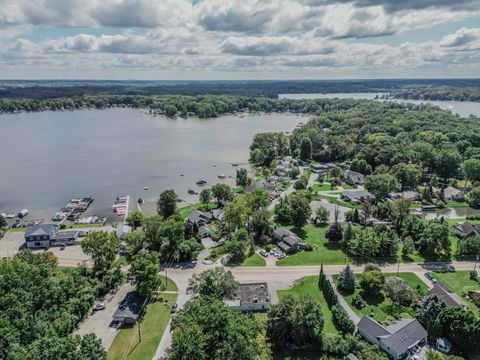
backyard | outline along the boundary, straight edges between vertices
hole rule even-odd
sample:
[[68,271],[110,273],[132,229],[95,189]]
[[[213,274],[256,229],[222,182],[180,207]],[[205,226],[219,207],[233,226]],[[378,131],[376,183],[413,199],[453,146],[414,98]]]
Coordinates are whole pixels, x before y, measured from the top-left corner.
[[479,281],[472,280],[469,276],[470,271],[455,271],[457,272],[439,273],[433,273],[434,278],[445,283],[446,285],[458,295],[468,304],[470,309],[478,316],[480,314],[479,309],[475,304],[464,296],[470,290],[480,290],[480,285]]
[[[379,296],[375,298],[363,298],[366,302],[366,306],[360,309],[352,305],[354,297],[362,294],[362,289],[358,285],[362,277],[362,274],[357,274],[355,275],[357,286],[352,294],[343,294],[344,298],[356,314],[361,317],[367,315],[382,323],[391,323],[397,318],[402,317],[409,318],[414,317],[414,309],[410,307],[400,306],[390,304],[388,299],[384,292]],[[384,277],[391,276],[397,276],[403,279],[417,294],[419,298],[427,292],[428,288],[426,284],[414,273],[407,273],[401,272],[397,274],[395,273],[384,273]],[[335,282],[338,276],[333,276]]]
[[278,290],[277,294],[280,299],[288,295],[299,296],[305,295],[309,295],[313,297],[321,306],[325,322],[324,329],[325,333],[337,334],[338,332],[333,323],[332,315],[322,294],[318,287],[318,276],[307,276],[297,281],[290,289],[286,290]]

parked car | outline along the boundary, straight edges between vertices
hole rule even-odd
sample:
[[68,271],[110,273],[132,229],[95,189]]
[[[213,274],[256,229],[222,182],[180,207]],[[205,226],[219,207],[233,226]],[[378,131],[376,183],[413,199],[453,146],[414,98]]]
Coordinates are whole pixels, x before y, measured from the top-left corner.
[[94,311],[98,311],[106,309],[106,307],[105,303],[101,302],[102,303],[97,303],[94,308]]
[[175,314],[177,311],[178,306],[177,303],[175,303],[172,305],[171,312],[173,314]]
[[60,250],[63,250],[61,251],[65,250],[66,246],[64,243],[62,246],[61,244]]
[[266,250],[261,250],[260,253],[262,256],[267,257],[268,257],[269,254],[268,253]]

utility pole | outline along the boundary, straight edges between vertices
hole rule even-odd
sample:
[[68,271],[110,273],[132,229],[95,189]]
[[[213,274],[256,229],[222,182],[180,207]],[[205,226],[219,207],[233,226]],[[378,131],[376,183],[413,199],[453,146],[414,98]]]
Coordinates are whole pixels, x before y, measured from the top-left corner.
[[477,263],[479,259],[479,257],[477,254],[474,265],[474,271],[473,269],[474,273],[476,271]]

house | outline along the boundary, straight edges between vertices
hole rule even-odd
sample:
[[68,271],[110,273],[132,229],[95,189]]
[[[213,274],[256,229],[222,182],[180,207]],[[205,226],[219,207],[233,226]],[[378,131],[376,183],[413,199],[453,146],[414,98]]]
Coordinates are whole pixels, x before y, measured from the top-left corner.
[[213,209],[211,212],[213,219],[220,221],[223,219],[224,212],[223,209],[217,208],[219,209]]
[[443,282],[437,281],[429,291],[426,296],[435,294],[436,295],[448,305],[446,306],[465,308],[468,306],[465,302],[460,296],[456,294],[445,284]]
[[447,339],[442,337],[438,337],[436,341],[436,345],[437,349],[441,352],[446,353],[450,352],[451,348],[451,342]]
[[50,242],[50,246],[72,245],[77,241],[79,237],[80,231],[76,229],[71,229],[69,230],[65,230],[57,231],[54,237]]
[[345,170],[341,176],[341,179],[345,182],[350,185],[354,185],[363,184],[364,180],[364,175],[358,172],[350,170]]
[[312,164],[311,163],[310,168],[312,172],[317,174],[329,172],[327,171],[330,169],[327,165],[323,164]]
[[261,312],[269,310],[271,306],[271,301],[267,283],[261,281],[260,283],[240,284],[234,299],[225,299],[223,302],[230,306],[231,310],[247,313],[256,312]]
[[125,240],[126,236],[130,233],[132,232],[132,230],[131,226],[128,225],[123,223],[121,223],[117,225],[116,230],[117,237],[121,240]]
[[54,240],[55,236],[57,232],[58,226],[54,224],[40,224],[36,225],[28,226],[25,232],[24,239],[25,237],[26,247],[30,249],[36,249],[43,248],[48,249],[52,240]]
[[142,314],[143,309],[147,299],[135,291],[132,291],[127,293],[124,299],[120,303],[118,308],[114,313],[112,321],[121,323],[122,325],[127,324],[133,324],[138,321]]
[[393,192],[389,193],[389,198],[392,200],[401,200],[401,199],[405,200],[416,201],[420,201],[421,199],[421,194],[415,191],[407,190],[408,191],[398,192]]
[[473,303],[480,307],[480,291],[478,290],[470,290],[469,292],[468,290],[468,295],[470,299],[471,299]]
[[354,354],[350,353],[349,353],[346,358],[348,360],[358,360],[358,359]]
[[451,201],[461,202],[465,201],[465,193],[462,191],[458,189],[451,186],[448,186],[443,190],[445,199]]
[[272,183],[265,180],[260,180],[246,187],[245,190],[246,193],[253,191],[255,189],[261,189],[265,190],[270,193],[274,191],[276,188],[276,184],[272,182]]
[[194,209],[188,217],[187,219],[190,223],[195,224],[197,224],[199,227],[204,226],[209,223],[210,223],[213,217],[213,215],[209,212],[203,212],[196,209]]
[[392,222],[388,221],[384,221],[376,219],[376,218],[371,217],[366,219],[366,226],[376,227],[378,226],[382,226],[393,227],[394,225]]
[[357,326],[359,334],[373,344],[377,345],[391,357],[395,360],[400,359],[408,355],[411,349],[418,345],[426,343],[427,337],[427,332],[416,319],[402,319],[392,325],[385,327],[370,317],[363,316]]
[[468,237],[478,235],[480,234],[480,224],[473,224],[467,221],[464,221],[464,222],[454,225],[454,231],[457,236],[465,238]]
[[288,254],[288,253],[292,253],[298,251],[300,247],[301,239],[294,233],[284,228],[278,228],[273,231],[272,235],[272,239],[276,242],[278,247],[283,251]]
[[375,199],[375,196],[368,191],[364,190],[362,191],[345,191],[341,193],[341,196],[348,201],[352,203],[357,204],[372,201]]

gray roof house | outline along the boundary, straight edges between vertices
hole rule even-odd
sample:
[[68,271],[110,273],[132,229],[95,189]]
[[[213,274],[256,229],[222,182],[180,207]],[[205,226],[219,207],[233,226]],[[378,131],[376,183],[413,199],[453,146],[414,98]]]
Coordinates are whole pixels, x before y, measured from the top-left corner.
[[373,319],[365,315],[358,324],[358,333],[364,337],[368,341],[379,346],[384,351],[389,354],[389,356],[395,360],[400,359],[408,355],[409,351],[415,346],[426,342],[427,332],[416,319],[403,319],[389,326],[385,327]]
[[278,228],[273,231],[272,235],[272,239],[276,242],[278,247],[286,253],[291,253],[299,250],[300,244],[302,242],[300,238],[294,233],[284,228]]
[[26,247],[32,249],[45,248],[49,249],[52,239],[53,241],[57,232],[58,226],[54,224],[39,224],[37,225],[27,226],[24,236],[26,244]]
[[120,303],[118,308],[114,313],[112,321],[114,322],[118,322],[122,324],[134,324],[140,317],[145,304],[147,299],[143,297],[136,291],[132,291],[127,293],[124,299]]
[[358,172],[350,170],[345,170],[341,176],[341,179],[350,185],[363,184],[364,180],[364,175]]
[[461,237],[466,237],[478,235],[480,234],[480,224],[473,224],[467,221],[464,221],[464,222],[454,225],[454,230],[455,234]]
[[465,193],[462,191],[458,189],[451,186],[449,186],[444,189],[444,195],[447,200],[456,201],[461,202],[465,200]]
[[191,212],[191,214],[187,217],[188,221],[192,223],[196,223],[199,227],[203,226],[207,224],[212,220],[213,216],[211,213],[207,212],[203,212],[196,209]]
[[413,201],[417,201],[421,200],[421,194],[415,191],[409,190],[405,190],[407,191],[399,192],[393,192],[389,193],[389,198],[393,200],[401,200],[401,199]]
[[342,197],[348,201],[352,203],[362,203],[367,201],[371,201],[375,199],[375,196],[371,193],[368,191],[364,190],[362,191],[343,191],[341,194]]
[[426,296],[435,294],[436,295],[447,304],[447,306],[464,308],[468,306],[462,298],[451,290],[447,285],[439,281],[434,284],[432,289],[430,289]]
[[271,301],[267,283],[261,282],[263,283],[250,283],[240,284],[234,299],[224,299],[224,303],[230,306],[231,310],[247,313],[254,312],[260,312],[269,310],[271,306]]

